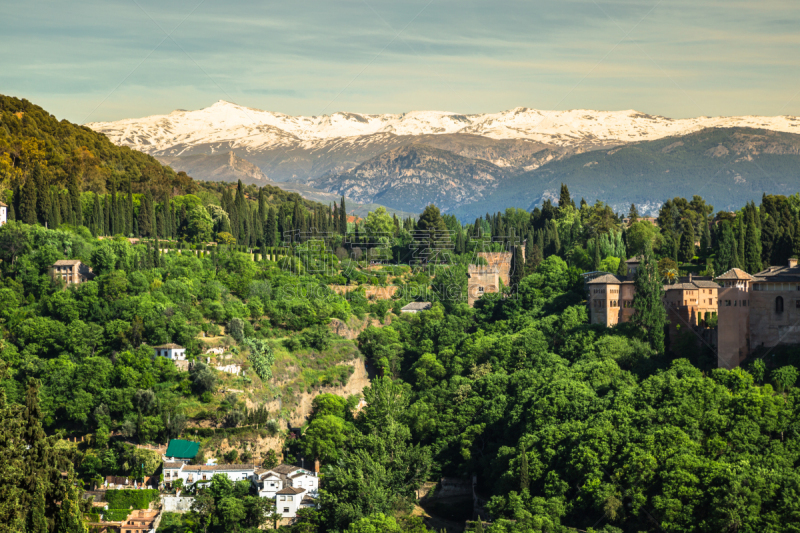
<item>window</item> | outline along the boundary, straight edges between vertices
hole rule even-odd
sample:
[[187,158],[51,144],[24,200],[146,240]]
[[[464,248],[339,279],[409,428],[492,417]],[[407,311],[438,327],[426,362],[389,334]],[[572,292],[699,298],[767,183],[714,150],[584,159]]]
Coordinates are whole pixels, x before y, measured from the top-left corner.
[[784,302],[782,296],[778,296],[775,300],[775,312],[778,313],[782,313],[784,310]]
[[725,300],[725,306],[731,306],[731,300]]
[[484,287],[479,286],[478,288],[478,292],[481,293],[485,292],[484,291]]
[[799,300],[795,300],[796,304],[796,308],[800,309],[800,298]]
[[286,497],[284,496],[280,496],[280,501],[286,501]]
[[288,502],[289,501],[293,501],[293,495],[292,497],[291,495],[287,497]]
[[283,513],[287,513],[287,515],[290,511],[289,512],[289,507],[284,507],[283,509]]

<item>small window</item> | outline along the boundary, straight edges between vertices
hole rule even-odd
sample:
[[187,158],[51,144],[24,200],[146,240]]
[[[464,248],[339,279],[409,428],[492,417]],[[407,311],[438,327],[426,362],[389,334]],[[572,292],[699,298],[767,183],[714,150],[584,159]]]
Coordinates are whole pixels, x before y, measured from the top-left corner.
[[286,497],[284,496],[280,496],[280,501],[286,501]]
[[799,299],[795,301],[796,303],[796,308],[800,309],[800,299]]
[[775,309],[776,313],[782,313],[784,310],[784,302],[782,297],[778,296],[775,300]]
[[284,507],[283,509],[283,513],[287,513],[287,515],[290,511],[289,512],[289,507]]
[[725,306],[731,306],[731,300],[725,300]]

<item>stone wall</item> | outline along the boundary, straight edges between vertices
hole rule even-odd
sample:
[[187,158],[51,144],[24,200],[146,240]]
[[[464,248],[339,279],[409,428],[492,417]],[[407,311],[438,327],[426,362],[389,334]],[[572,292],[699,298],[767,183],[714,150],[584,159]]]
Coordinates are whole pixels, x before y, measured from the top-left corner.
[[497,267],[481,267],[470,265],[468,272],[468,304],[472,307],[477,300],[484,294],[489,293],[498,293],[500,289],[499,276]]

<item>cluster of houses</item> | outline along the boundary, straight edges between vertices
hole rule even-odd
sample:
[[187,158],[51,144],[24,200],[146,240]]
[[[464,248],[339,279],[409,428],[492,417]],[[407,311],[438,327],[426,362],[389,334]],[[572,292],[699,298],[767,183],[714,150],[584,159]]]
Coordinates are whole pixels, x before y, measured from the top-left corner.
[[[668,312],[670,336],[682,331],[692,331],[705,343],[716,347],[718,368],[732,368],[738,366],[751,352],[762,347],[773,347],[779,344],[800,344],[800,269],[794,257],[784,266],[771,267],[751,276],[737,267],[714,278],[689,276],[677,279],[675,283],[664,285],[663,304]],[[588,304],[592,323],[610,327],[630,320],[633,315],[634,276],[640,262],[638,258],[628,260],[628,276],[624,279],[612,274],[601,274],[588,281]],[[715,330],[709,328],[715,318],[717,326]]]
[[214,475],[224,475],[234,482],[243,481],[250,481],[258,492],[259,496],[275,500],[276,512],[284,519],[295,519],[299,509],[314,506],[319,491],[318,462],[314,472],[295,466],[282,464],[270,469],[257,467],[253,464],[199,465],[190,465],[190,461],[197,455],[199,444],[195,442],[177,439],[172,439],[164,455],[163,472],[163,483],[168,487],[172,487],[179,478],[183,487],[197,486],[210,482]]

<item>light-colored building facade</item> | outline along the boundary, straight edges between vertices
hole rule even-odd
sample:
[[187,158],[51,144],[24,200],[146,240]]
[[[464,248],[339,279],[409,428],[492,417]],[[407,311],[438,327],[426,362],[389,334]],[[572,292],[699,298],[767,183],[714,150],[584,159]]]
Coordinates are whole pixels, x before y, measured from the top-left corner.
[[8,207],[5,203],[1,202],[0,203],[0,226],[2,226],[7,223],[8,219]]
[[[691,275],[673,284],[664,285],[662,300],[668,316],[671,336],[675,338],[680,331],[691,329],[696,331],[704,329],[710,320],[718,314],[718,291],[720,287],[709,278],[696,278]],[[630,321],[634,313],[633,302],[635,290],[633,277],[639,265],[638,260],[628,260],[629,273],[626,280],[612,274],[599,275],[587,283],[590,323],[612,327],[618,324]]]
[[751,276],[739,269],[733,269],[716,278],[723,286],[720,296],[719,332],[720,342],[718,366],[731,369],[741,363],[750,353],[760,348],[769,348],[784,344],[800,344],[800,270],[796,258],[791,258],[786,266],[772,266]]
[[165,485],[170,486],[178,479],[182,479],[184,488],[199,483],[201,484],[210,482],[213,476],[217,474],[226,475],[232,482],[243,481],[253,481],[255,478],[256,467],[251,464],[213,465],[191,465],[181,462],[163,462],[163,472]]
[[155,355],[168,358],[174,361],[182,361],[186,360],[186,349],[179,345],[172,343],[154,347]]
[[468,305],[473,308],[475,302],[485,294],[489,294],[498,293],[500,289],[500,279],[497,267],[468,265]]
[[52,278],[57,281],[63,281],[67,286],[72,285],[77,285],[94,278],[94,275],[91,268],[84,264],[79,260],[74,259],[72,260],[58,260],[50,267],[50,274]]
[[317,474],[296,466],[286,465],[280,465],[272,469],[256,471],[255,483],[260,497],[275,499],[277,512],[284,519],[290,520],[296,518],[298,509],[315,506],[315,500],[318,494],[319,486],[319,478]]

